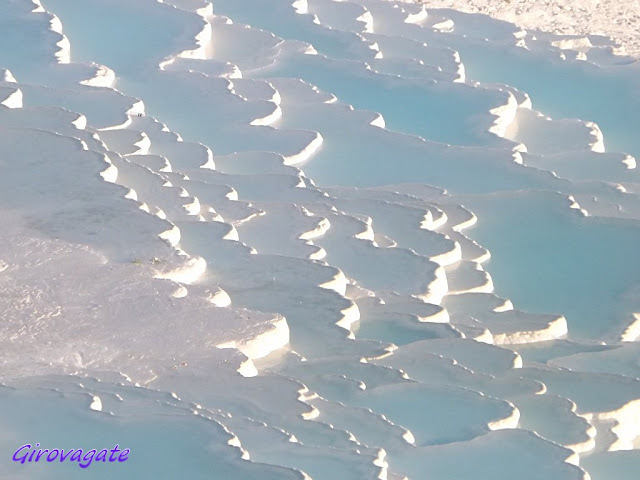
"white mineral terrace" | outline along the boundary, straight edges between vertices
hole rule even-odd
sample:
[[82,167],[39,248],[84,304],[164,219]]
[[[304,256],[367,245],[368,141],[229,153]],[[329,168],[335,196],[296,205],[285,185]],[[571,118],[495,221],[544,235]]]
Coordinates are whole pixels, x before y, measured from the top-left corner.
[[[640,467],[640,185],[635,156],[640,154],[640,67],[609,36],[637,55],[638,2],[548,1],[534,7],[522,1],[261,0],[0,0],[0,477],[10,479],[121,479],[480,480],[629,480]],[[19,446],[37,442],[44,448],[104,448],[117,444],[130,449],[130,459],[118,465],[12,461]]]

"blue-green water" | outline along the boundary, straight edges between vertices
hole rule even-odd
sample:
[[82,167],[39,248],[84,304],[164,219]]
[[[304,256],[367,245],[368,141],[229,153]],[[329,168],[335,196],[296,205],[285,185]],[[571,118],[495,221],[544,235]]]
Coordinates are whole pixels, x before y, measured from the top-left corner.
[[635,126],[640,123],[640,63],[603,68],[584,61],[564,61],[547,56],[527,52],[521,48],[500,46],[495,48],[454,38],[453,45],[459,50],[466,69],[467,77],[473,80],[508,84],[528,93],[532,99],[533,107],[554,118],[577,118],[596,122],[604,134],[607,151],[620,151],[640,157],[640,144]]
[[629,295],[632,288],[640,283],[640,272],[637,261],[637,254],[640,243],[640,223],[632,221],[583,217],[575,211],[568,210],[562,198],[542,192],[489,196],[473,200],[474,210],[480,220],[471,233],[472,237],[488,248],[493,254],[486,268],[492,275],[498,294],[512,299],[516,308],[529,311],[561,313],[568,319],[571,338],[593,339],[606,338],[613,333],[621,333],[623,323],[631,312],[637,312],[640,307],[640,298]]
[[[308,179],[290,173],[291,189],[261,171],[245,183],[265,182],[260,194],[239,187],[242,201],[255,201],[268,210],[270,202],[295,202],[321,215],[332,207],[332,197],[322,195],[323,185],[366,186],[402,183],[430,183],[447,189],[480,219],[468,235],[492,251],[487,266],[499,295],[510,298],[518,309],[563,314],[568,320],[571,339],[615,342],[631,312],[640,311],[638,254],[640,227],[636,222],[579,216],[563,195],[592,188],[514,163],[510,144],[487,131],[491,121],[489,110],[504,103],[507,94],[496,89],[441,82],[424,82],[374,73],[364,66],[374,53],[355,33],[333,31],[297,14],[286,1],[216,1],[214,11],[273,32],[286,40],[310,42],[321,55],[303,55],[288,43],[270,67],[246,75],[259,80],[285,76],[300,78],[336,95],[340,104],[295,104],[295,93],[281,89],[283,117],[273,127],[249,128],[251,118],[267,114],[274,104],[260,98],[243,99],[229,90],[232,82],[192,72],[170,73],[156,69],[158,62],[186,46],[203,25],[201,17],[155,2],[45,0],[45,6],[59,15],[72,45],[73,60],[102,62],[116,71],[120,91],[144,100],[147,111],[187,139],[205,143],[217,153],[260,151],[284,153],[285,146],[304,146],[309,137],[294,129],[316,130],[325,138],[322,148],[302,167]],[[179,478],[302,478],[295,470],[265,467],[239,460],[240,451],[226,444],[231,435],[216,423],[192,413],[204,404],[239,436],[254,458],[285,467],[308,469],[314,479],[381,478],[379,448],[388,450],[392,472],[414,472],[413,479],[433,475],[431,463],[397,434],[400,427],[414,429],[417,445],[450,444],[441,449],[424,450],[443,462],[436,480],[449,480],[452,470],[466,480],[480,471],[499,479],[506,446],[511,447],[507,471],[521,471],[525,479],[580,478],[577,468],[564,463],[567,452],[532,435],[511,438],[488,434],[488,421],[503,420],[513,412],[508,402],[445,383],[434,388],[410,379],[399,370],[374,365],[377,357],[420,340],[462,337],[451,325],[419,324],[399,299],[396,314],[373,321],[364,314],[353,336],[335,323],[356,311],[353,303],[339,292],[318,287],[340,273],[330,261],[336,260],[353,281],[383,297],[393,289],[413,294],[408,271],[420,279],[427,261],[398,247],[389,254],[334,220],[331,233],[316,243],[327,248],[327,265],[307,259],[262,254],[218,235],[212,223],[174,219],[182,230],[181,247],[206,259],[209,269],[205,277],[229,292],[233,307],[285,314],[291,339],[281,355],[297,368],[267,365],[255,379],[243,379],[233,374],[219,382],[220,366],[204,363],[200,369],[168,359],[166,367],[145,373],[155,387],[179,394],[148,403],[165,408],[186,399],[168,415],[134,415],[130,422],[87,411],[86,402],[41,402],[0,391],[0,402],[13,411],[0,425],[47,442],[127,442],[140,456],[128,463],[127,478]],[[460,52],[470,78],[513,85],[531,94],[534,106],[555,117],[578,117],[600,123],[608,147],[636,153],[637,91],[630,66],[605,71],[585,64],[556,61],[497,45],[482,46],[456,36],[447,38]],[[322,411],[314,418],[305,399],[306,385],[333,400],[335,410],[357,412],[365,425],[380,429],[371,441],[356,444],[357,425],[346,427],[344,419]],[[239,177],[195,170],[190,179],[230,187]],[[345,104],[383,114],[387,130],[368,125],[365,113],[349,110]],[[463,450],[474,462],[460,462],[461,452],[455,452],[453,470],[443,452],[474,438]],[[82,473],[33,469],[34,478],[71,477]],[[14,65],[25,82],[38,83],[32,69]],[[459,366],[473,374],[474,362],[460,355]],[[522,468],[534,459],[547,469]],[[420,355],[406,360],[413,367],[420,362]],[[511,390],[531,390],[515,381]],[[114,470],[102,469],[96,475],[112,476]],[[475,444],[488,449],[488,455],[479,454]],[[30,49],[31,63],[41,59]],[[210,328],[218,328],[213,313]],[[321,188],[312,190],[310,178]],[[11,464],[13,474],[22,467]],[[17,55],[3,57],[18,62]]]

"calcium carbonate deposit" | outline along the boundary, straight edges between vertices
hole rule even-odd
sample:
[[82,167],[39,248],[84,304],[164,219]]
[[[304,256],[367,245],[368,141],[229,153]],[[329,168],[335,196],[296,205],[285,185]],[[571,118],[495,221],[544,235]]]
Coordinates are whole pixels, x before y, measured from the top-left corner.
[[[0,0],[0,477],[10,479],[91,479],[536,480],[631,480],[640,467],[640,178],[635,162],[640,153],[640,65],[607,36],[623,40],[632,54],[634,44],[591,12],[594,2],[580,4],[591,22],[566,31],[561,6],[543,5],[545,15],[517,0],[495,8],[487,2],[466,2],[465,7],[494,17],[450,9],[460,4],[379,0]],[[610,10],[603,15],[627,32],[638,18],[631,4],[624,14]]]

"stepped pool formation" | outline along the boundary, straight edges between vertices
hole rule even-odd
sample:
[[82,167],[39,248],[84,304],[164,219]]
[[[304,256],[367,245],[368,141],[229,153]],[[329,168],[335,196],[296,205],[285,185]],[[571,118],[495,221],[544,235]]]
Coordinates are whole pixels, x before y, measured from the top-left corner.
[[[0,0],[0,451],[0,477],[10,479],[122,479],[504,480],[632,480],[640,465],[640,181],[635,159],[640,155],[640,62],[621,54],[605,36],[545,34],[482,15],[428,7],[428,2],[375,0]],[[36,449],[111,449],[115,444],[130,451],[124,461],[33,460]]]

